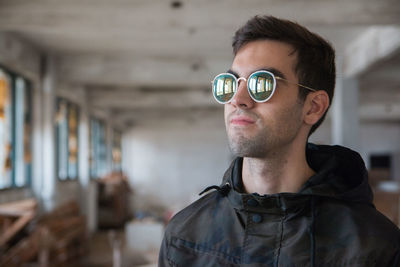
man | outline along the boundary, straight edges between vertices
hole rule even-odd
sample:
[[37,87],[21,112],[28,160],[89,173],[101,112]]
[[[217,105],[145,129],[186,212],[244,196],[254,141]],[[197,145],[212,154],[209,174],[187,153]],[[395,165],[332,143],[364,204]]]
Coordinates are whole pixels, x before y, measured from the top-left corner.
[[361,157],[355,152],[340,146],[318,146],[307,143],[309,135],[320,125],[332,101],[335,82],[334,51],[329,43],[296,23],[268,16],[262,17],[257,16],[248,21],[234,36],[233,47],[235,57],[231,68],[228,72],[217,75],[212,84],[215,99],[225,105],[225,123],[231,150],[237,157],[225,174],[221,186],[211,186],[204,191],[215,189],[177,214],[168,225],[160,252],[159,266],[390,266],[400,266],[400,230],[375,209],[372,203],[372,193],[367,181],[367,173]]

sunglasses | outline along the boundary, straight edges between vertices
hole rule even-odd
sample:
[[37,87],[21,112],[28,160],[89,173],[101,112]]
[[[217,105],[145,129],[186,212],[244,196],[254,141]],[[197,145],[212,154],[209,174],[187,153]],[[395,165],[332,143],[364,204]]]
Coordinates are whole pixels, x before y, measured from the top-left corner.
[[276,87],[276,80],[283,80],[289,83],[297,85],[311,91],[318,91],[314,89],[300,84],[289,81],[281,77],[274,75],[272,72],[264,70],[260,70],[252,73],[247,79],[243,77],[238,78],[234,75],[230,73],[222,73],[217,75],[212,82],[213,95],[217,102],[221,104],[226,104],[230,102],[233,98],[237,92],[238,84],[239,80],[247,81],[247,89],[250,96],[255,102],[262,103],[268,101],[273,95],[275,91]]

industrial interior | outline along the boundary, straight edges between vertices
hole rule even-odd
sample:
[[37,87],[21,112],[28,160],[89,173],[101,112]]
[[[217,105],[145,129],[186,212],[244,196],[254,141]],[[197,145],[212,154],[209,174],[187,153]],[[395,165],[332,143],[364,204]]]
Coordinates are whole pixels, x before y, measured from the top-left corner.
[[237,0],[201,1],[182,0],[174,1],[79,0],[63,1],[39,0],[1,0],[0,5],[0,266],[115,266],[157,266],[158,251],[166,224],[175,213],[198,198],[198,193],[208,186],[220,184],[224,172],[234,158],[228,147],[223,117],[223,107],[213,100],[210,83],[215,75],[230,68],[233,57],[231,42],[234,32],[255,14],[267,14],[296,21],[330,41],[337,52],[337,76],[335,97],[326,119],[309,141],[318,144],[336,144],[349,147],[361,153],[368,170],[376,208],[400,226],[400,6],[397,0],[366,1],[360,0],[241,1]]

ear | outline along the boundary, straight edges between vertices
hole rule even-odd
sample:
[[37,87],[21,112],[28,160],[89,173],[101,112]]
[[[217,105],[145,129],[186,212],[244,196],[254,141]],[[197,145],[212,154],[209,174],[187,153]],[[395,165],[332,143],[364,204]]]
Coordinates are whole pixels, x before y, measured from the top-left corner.
[[311,126],[315,124],[325,113],[329,106],[329,97],[326,91],[320,90],[318,91],[309,93],[306,98],[304,106],[304,122],[309,125]]

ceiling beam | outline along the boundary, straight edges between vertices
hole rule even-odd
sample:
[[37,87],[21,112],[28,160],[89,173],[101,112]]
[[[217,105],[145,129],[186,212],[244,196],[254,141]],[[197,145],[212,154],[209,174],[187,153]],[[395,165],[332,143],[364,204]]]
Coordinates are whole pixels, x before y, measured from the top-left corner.
[[400,26],[374,26],[365,31],[365,32],[351,43],[347,46],[343,60],[343,74],[348,77],[360,75],[361,74],[373,65],[378,63],[379,61],[384,60],[393,55],[400,50]]
[[128,125],[135,125],[143,123],[156,123],[172,121],[186,121],[193,122],[199,119],[204,120],[216,120],[223,124],[223,119],[224,113],[222,104],[221,106],[194,108],[182,107],[176,108],[170,108],[160,107],[146,108],[120,109],[112,111],[112,116],[119,124]]
[[176,90],[172,91],[159,89],[161,90],[147,92],[144,90],[139,91],[137,90],[118,89],[112,90],[102,90],[92,90],[88,91],[88,98],[90,106],[112,109],[124,109],[160,107],[173,109],[176,108],[201,108],[214,107],[219,105],[212,97],[211,89],[209,90]]
[[78,83],[88,85],[123,86],[132,86],[167,87],[176,86],[180,87],[205,86],[209,87],[211,81],[217,73],[226,71],[231,66],[231,59],[226,60],[216,58],[202,59],[194,58],[190,59],[170,58],[154,58],[132,57],[128,56],[122,57],[98,55],[69,55],[59,57],[59,64],[58,68],[59,78],[62,82],[69,83]]
[[[340,0],[334,1],[324,0],[320,1],[310,0],[286,1],[271,0],[266,4],[264,0],[246,1],[237,0],[231,1],[184,1],[181,9],[172,9],[170,1],[137,1],[115,0],[111,2],[106,0],[79,0],[63,1],[41,0],[34,1],[12,0],[3,0],[0,4],[0,24],[2,29],[15,30],[21,29],[21,27],[33,29],[49,29],[48,24],[55,28],[63,27],[88,32],[114,29],[118,31],[123,30],[127,32],[137,29],[156,29],[163,24],[169,27],[192,27],[192,26],[229,28],[238,26],[255,14],[273,14],[277,16],[295,20],[308,25],[332,25],[355,24],[360,25],[381,24],[395,24],[399,22],[400,8],[396,0]],[[133,20],[137,24],[130,24]]]
[[23,75],[31,80],[36,82],[40,81],[40,75],[41,71],[40,67],[41,61],[41,54],[39,50],[21,41],[16,35],[4,32],[0,32],[0,51],[0,63],[5,66]]

